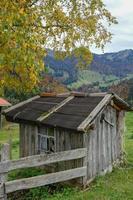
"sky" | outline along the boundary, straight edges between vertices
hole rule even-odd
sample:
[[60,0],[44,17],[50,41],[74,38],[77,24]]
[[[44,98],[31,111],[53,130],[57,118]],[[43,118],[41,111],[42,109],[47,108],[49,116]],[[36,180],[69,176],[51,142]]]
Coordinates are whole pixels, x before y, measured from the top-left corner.
[[[120,51],[126,49],[133,49],[133,0],[103,0],[103,1],[106,5],[108,10],[112,13],[112,15],[116,17],[119,23],[120,24],[114,25],[110,28],[110,30],[113,34],[113,37],[111,43],[107,44],[104,50],[104,53],[109,52],[115,52]],[[92,51],[96,53],[103,53],[100,49],[92,48]]]

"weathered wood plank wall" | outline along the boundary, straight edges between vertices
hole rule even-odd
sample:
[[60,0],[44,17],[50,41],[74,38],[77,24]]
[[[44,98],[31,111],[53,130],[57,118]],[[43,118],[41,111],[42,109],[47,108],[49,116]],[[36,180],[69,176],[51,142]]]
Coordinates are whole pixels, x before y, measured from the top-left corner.
[[118,133],[118,137],[117,135],[118,144],[117,142],[118,147],[117,152],[118,150],[118,158],[121,157],[122,158],[123,157],[124,143],[124,138],[125,124],[125,111],[120,111],[122,112],[118,112],[117,116],[118,122],[117,120],[118,125],[117,123],[118,131],[117,129]]
[[[65,161],[61,163],[54,166],[54,171],[66,170],[77,167],[81,167],[83,164],[83,162],[87,162],[87,177],[88,181],[92,179],[99,174],[104,174],[108,171],[112,171],[112,163],[121,157],[122,153],[122,140],[124,129],[124,111],[120,111],[114,108],[109,104],[97,117],[94,121],[94,129],[87,132],[89,133],[74,132],[74,131],[61,128],[49,128],[44,126],[39,129],[41,133],[55,137],[55,152],[63,151],[85,147],[87,147],[87,160],[85,161],[81,159],[73,161]],[[20,124],[20,153],[21,157],[37,154],[38,144],[38,130],[37,126]],[[101,121],[101,116],[102,118],[104,113],[104,117]]]
[[38,148],[38,130],[37,126],[33,125],[24,124],[20,124],[19,128],[20,138],[20,157],[24,157],[37,154]]
[[[83,147],[87,147],[88,155],[87,164],[87,177],[88,181],[92,179],[97,175],[101,175],[106,173],[107,172],[112,170],[112,166],[115,161],[121,158],[122,152],[122,140],[124,129],[124,113],[123,111],[119,111],[109,105],[97,116],[97,117],[94,122],[94,128],[93,130],[89,130],[87,136],[87,146],[86,145]],[[104,118],[101,122],[101,117],[103,116],[104,113]]]
[[[55,128],[54,131],[55,136],[56,140],[56,151],[58,152],[62,151],[71,150],[84,147],[83,146],[83,133],[77,132],[75,132],[71,130],[63,129],[59,128]],[[84,162],[83,159],[77,159],[79,160],[66,161],[59,163],[56,166],[56,171],[72,169],[78,167],[82,167]],[[82,178],[80,178],[73,182],[75,183],[82,184],[83,182]],[[72,184],[72,181],[71,182]]]
[[[81,133],[76,132],[64,129],[55,128],[56,145],[56,150],[57,152],[62,151],[70,150],[80,148],[84,147],[83,146],[83,134]],[[70,161],[66,161],[58,164],[57,167],[57,171],[61,170],[65,170],[77,167],[81,167],[83,164],[83,159],[77,159],[79,160]]]

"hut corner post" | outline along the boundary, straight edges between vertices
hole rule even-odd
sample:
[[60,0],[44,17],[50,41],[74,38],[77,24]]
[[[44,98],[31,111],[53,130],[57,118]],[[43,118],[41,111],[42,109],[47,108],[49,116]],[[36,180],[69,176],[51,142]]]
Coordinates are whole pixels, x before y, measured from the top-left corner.
[[124,140],[125,142],[125,134],[124,134],[126,130],[125,117],[126,112],[125,111],[121,111],[119,114],[119,125],[120,139],[119,144],[120,142],[120,147],[119,152],[120,150],[119,155],[120,155],[120,159],[123,163],[124,159],[125,145]]
[[86,174],[83,178],[83,183],[82,181],[83,187],[84,188],[86,188],[88,184],[87,181],[87,168],[88,158],[88,154],[87,143],[88,139],[86,138],[88,138],[87,133],[84,133],[83,136],[83,147],[87,149],[86,155],[83,159],[83,166],[86,167]]
[[[3,173],[5,174],[0,174],[0,200],[7,200],[7,195],[5,189],[5,183],[7,180],[7,173]],[[5,161],[9,160],[10,154],[10,145],[6,143],[6,144],[3,145],[1,151],[1,162],[4,161]]]

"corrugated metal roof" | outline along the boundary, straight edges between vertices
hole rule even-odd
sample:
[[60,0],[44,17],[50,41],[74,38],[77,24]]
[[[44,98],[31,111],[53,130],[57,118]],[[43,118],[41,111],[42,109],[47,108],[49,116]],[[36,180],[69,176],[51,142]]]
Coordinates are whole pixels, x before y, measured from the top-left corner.
[[6,100],[2,98],[0,98],[0,107],[7,106],[11,106],[11,104]]

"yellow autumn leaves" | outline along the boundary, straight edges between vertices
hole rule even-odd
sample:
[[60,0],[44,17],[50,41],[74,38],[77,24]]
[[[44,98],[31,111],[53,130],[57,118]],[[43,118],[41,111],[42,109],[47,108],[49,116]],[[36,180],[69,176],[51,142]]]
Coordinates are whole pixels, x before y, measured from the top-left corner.
[[41,73],[44,69],[44,63],[43,59],[46,54],[46,49],[50,48],[54,49],[59,58],[61,55],[65,56],[74,54],[78,62],[78,67],[81,67],[90,63],[92,59],[92,56],[89,49],[92,44],[102,48],[111,38],[111,33],[107,31],[102,19],[106,20],[106,24],[115,24],[116,20],[106,8],[102,0],[66,0],[68,1],[60,0],[21,0],[17,1],[3,0],[0,3],[0,90],[6,88],[13,89],[18,92],[23,92],[31,91],[39,82]]

